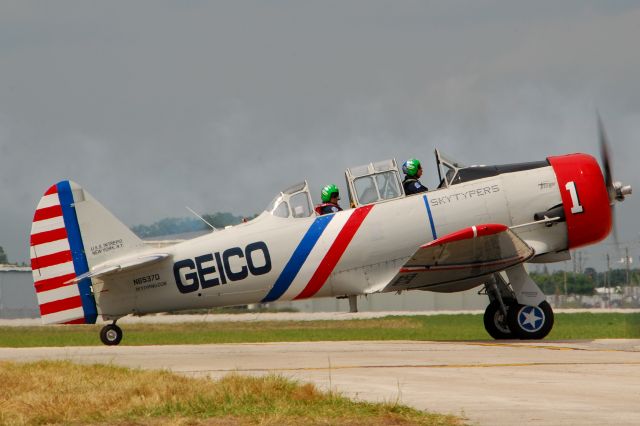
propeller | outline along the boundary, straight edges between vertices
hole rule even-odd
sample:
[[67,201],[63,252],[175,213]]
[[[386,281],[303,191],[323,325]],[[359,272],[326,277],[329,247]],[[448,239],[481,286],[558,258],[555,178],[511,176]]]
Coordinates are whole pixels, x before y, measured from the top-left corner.
[[602,120],[598,111],[597,117],[600,150],[606,187],[608,192],[610,205],[612,210],[613,226],[613,232],[614,242],[617,248],[619,242],[618,237],[617,229],[615,221],[615,203],[624,201],[625,197],[632,193],[632,187],[629,185],[623,185],[621,182],[613,180],[610,156],[610,146]]

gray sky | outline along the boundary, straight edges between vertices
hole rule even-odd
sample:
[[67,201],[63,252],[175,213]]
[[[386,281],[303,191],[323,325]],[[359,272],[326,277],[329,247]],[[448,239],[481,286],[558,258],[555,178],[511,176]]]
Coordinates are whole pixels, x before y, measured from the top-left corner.
[[[4,1],[0,5],[0,243],[12,260],[27,261],[31,217],[40,196],[52,183],[68,178],[81,184],[128,225],[152,222],[166,216],[188,216],[185,204],[201,212],[226,211],[247,215],[262,210],[278,190],[307,178],[316,197],[322,185],[333,181],[344,189],[344,168],[393,157],[401,161],[415,155],[430,169],[422,181],[434,187],[433,152],[435,146],[464,163],[491,164],[539,160],[551,155],[580,151],[598,155],[595,116],[596,106],[604,118],[613,147],[614,176],[640,190],[637,170],[640,128],[640,3],[633,1],[314,1],[109,1]],[[621,240],[638,242],[638,194],[617,208]]]

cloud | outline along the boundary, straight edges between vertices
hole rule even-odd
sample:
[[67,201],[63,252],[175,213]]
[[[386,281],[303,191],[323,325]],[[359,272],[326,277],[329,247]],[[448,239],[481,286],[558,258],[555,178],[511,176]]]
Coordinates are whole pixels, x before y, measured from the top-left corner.
[[[612,138],[618,177],[632,184],[640,108],[637,79],[640,63],[631,43],[638,38],[639,7],[627,2],[499,3],[493,1],[452,3],[394,2],[273,3],[251,2],[140,2],[30,4],[25,1],[0,5],[0,169],[2,207],[1,243],[12,259],[28,260],[27,239],[33,210],[44,189],[59,179],[70,178],[81,184],[128,225],[151,222],[166,216],[186,216],[185,204],[201,212],[224,211],[250,215],[264,207],[279,189],[308,178],[315,196],[324,183],[333,182],[343,186],[344,168],[387,158],[421,157],[431,182],[435,182],[432,151],[435,146],[467,163],[500,163],[539,160],[551,154],[578,151],[597,153],[594,110],[601,110]],[[632,212],[638,205],[632,197],[620,209],[620,224],[632,235],[639,233]]]

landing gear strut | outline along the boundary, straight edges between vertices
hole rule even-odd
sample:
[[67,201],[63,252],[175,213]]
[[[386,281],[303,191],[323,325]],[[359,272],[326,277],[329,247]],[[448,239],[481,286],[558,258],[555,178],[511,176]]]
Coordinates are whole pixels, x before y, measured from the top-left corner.
[[515,337],[511,331],[507,321],[509,308],[516,302],[508,287],[500,275],[496,274],[486,283],[485,287],[491,302],[487,307],[484,314],[484,325],[486,330],[493,338],[498,340],[505,339],[511,339]]
[[121,328],[116,325],[114,320],[114,322],[103,327],[100,332],[100,338],[102,342],[106,345],[111,346],[118,345],[122,339],[123,335]]

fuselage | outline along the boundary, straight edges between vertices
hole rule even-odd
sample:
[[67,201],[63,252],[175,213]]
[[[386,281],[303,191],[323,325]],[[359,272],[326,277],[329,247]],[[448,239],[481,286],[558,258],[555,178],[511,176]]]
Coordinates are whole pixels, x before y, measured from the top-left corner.
[[[568,208],[562,187],[571,172],[565,168],[563,180],[558,179],[558,167],[551,158],[547,166],[481,178],[420,194],[358,207],[329,215],[300,218],[280,218],[265,212],[252,221],[162,249],[171,255],[166,261],[93,284],[99,311],[105,318],[114,318],[131,313],[145,313],[301,299],[311,297],[332,297],[380,292],[420,246],[462,228],[483,223],[501,223],[509,226],[535,249],[537,256],[565,251],[570,248],[570,234],[566,225],[576,224],[568,219],[564,221],[534,223],[534,215],[564,204],[565,213]],[[467,283],[465,288],[454,285],[436,291],[458,291],[481,283]],[[576,181],[581,189],[586,183],[578,180],[583,174],[573,166],[565,166],[577,172]],[[588,178],[604,188],[601,175]],[[592,157],[579,159],[592,168]]]

